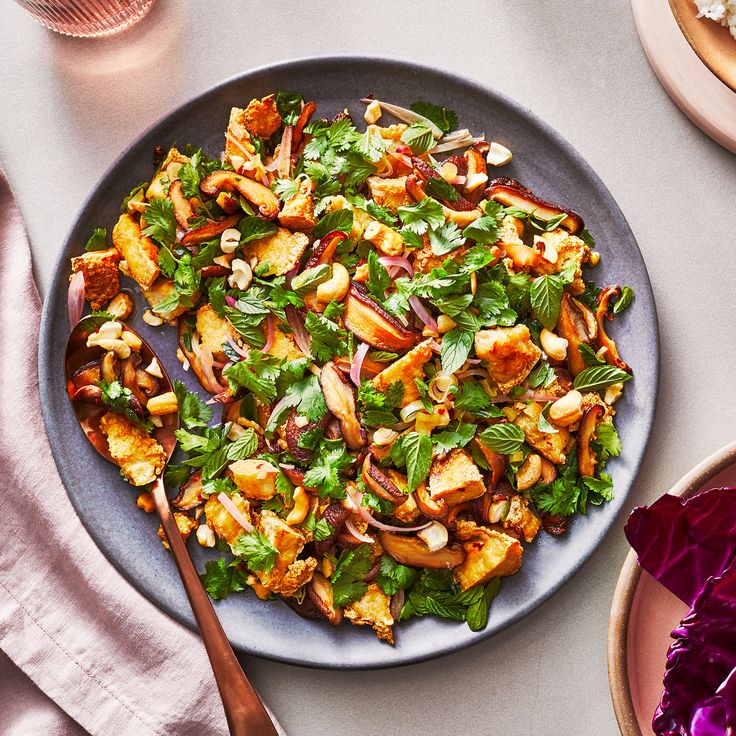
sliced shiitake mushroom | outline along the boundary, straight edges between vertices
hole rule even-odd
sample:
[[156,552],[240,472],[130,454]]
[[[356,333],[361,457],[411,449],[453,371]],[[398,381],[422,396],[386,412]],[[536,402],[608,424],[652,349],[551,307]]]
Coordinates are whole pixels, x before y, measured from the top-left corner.
[[595,404],[587,409],[581,420],[577,435],[578,463],[580,475],[584,477],[594,477],[597,458],[591,444],[595,437],[595,431],[598,424],[603,417],[605,409],[599,404]]
[[347,234],[340,231],[333,231],[324,236],[314,247],[305,264],[304,270],[331,262],[338,245],[347,238]]
[[189,230],[183,237],[181,243],[186,247],[206,242],[219,236],[227,229],[236,227],[241,218],[241,214],[235,214],[216,222],[210,223],[201,227]]
[[352,283],[345,302],[345,310],[343,314],[343,319],[345,326],[364,342],[381,350],[406,350],[413,346],[417,339],[417,334],[407,329],[395,318],[389,314],[368,296],[367,291],[360,284]]
[[138,366],[135,372],[135,379],[138,386],[148,398],[154,396],[158,393],[160,384],[156,378]]
[[113,351],[107,351],[100,361],[100,375],[101,379],[109,383],[116,381],[119,377],[119,360]]
[[430,519],[437,520],[442,520],[448,517],[449,512],[449,508],[445,500],[432,498],[428,490],[426,483],[422,482],[417,487],[414,493],[417,503],[421,512]]
[[574,377],[586,367],[585,361],[579,349],[581,344],[589,344],[596,338],[598,329],[594,314],[586,306],[566,292],[562,298],[557,330],[558,335],[568,341],[567,352],[567,363],[570,374]]
[[193,509],[203,504],[205,500],[202,494],[202,486],[201,471],[196,471],[180,486],[179,493],[171,502],[174,507],[184,511]]
[[330,527],[332,531],[329,537],[318,541],[314,541],[315,550],[318,554],[322,554],[326,553],[342,530],[346,520],[350,515],[350,510],[346,507],[339,503],[333,503],[323,512],[322,517]]
[[596,314],[596,320],[598,328],[597,343],[600,347],[605,347],[605,351],[604,358],[608,363],[625,371],[630,371],[629,367],[620,357],[615,341],[607,335],[605,328],[605,320],[611,321],[613,317],[609,312],[609,302],[612,297],[618,297],[621,292],[621,287],[617,285],[605,287],[598,296],[598,304]]
[[330,582],[322,573],[315,571],[307,588],[308,595],[328,622],[333,625],[339,624],[342,619],[342,610],[334,604],[333,588]]
[[466,554],[462,546],[456,544],[448,545],[437,551],[430,551],[426,544],[416,536],[404,536],[397,533],[382,531],[378,534],[380,543],[387,554],[397,561],[403,564],[421,568],[442,569],[451,569],[459,565],[464,561]]
[[100,360],[96,360],[87,363],[78,368],[71,377],[71,381],[76,389],[88,385],[94,385],[101,377],[101,364]]
[[252,204],[258,207],[259,213],[263,218],[270,220],[275,219],[279,212],[279,199],[271,189],[261,183],[232,171],[221,170],[212,173],[200,182],[200,189],[205,195],[216,196],[219,191],[237,191]]
[[364,461],[362,467],[362,477],[368,488],[381,498],[397,506],[403,504],[407,499],[407,497],[388,474],[373,463],[372,455],[369,452]]
[[122,361],[120,365],[120,376],[122,385],[126,388],[130,390],[133,396],[141,405],[146,406],[148,398],[144,392],[140,388],[136,379],[136,370],[141,361],[141,357],[139,353],[135,352],[131,352],[130,356]]
[[489,487],[492,491],[505,476],[507,465],[507,456],[496,452],[485,446],[477,437],[473,442],[491,468],[491,475]]
[[181,181],[177,179],[170,184],[168,192],[168,196],[173,205],[175,218],[180,228],[186,231],[189,227],[189,220],[194,216],[194,212],[188,199],[184,194]]
[[559,224],[573,234],[580,232],[584,226],[582,218],[574,211],[552,203],[537,196],[515,179],[503,177],[492,180],[484,193],[486,198],[497,201],[508,207],[515,207],[534,216],[540,220],[547,221],[559,216],[566,215]]
[[352,388],[344,379],[342,375],[333,362],[329,361],[322,368],[320,374],[320,383],[327,406],[339,421],[344,440],[350,449],[358,449],[367,443],[367,436],[358,419],[354,392]]
[[[434,168],[419,158],[413,157],[411,159],[415,176],[420,179],[425,183],[432,179],[446,181]],[[468,211],[473,210],[477,207],[456,190],[456,196],[454,199],[448,198],[438,198],[444,205],[450,209],[461,211]]]
[[314,450],[300,446],[300,439],[308,433],[318,428],[324,431],[328,424],[331,417],[330,413],[326,412],[318,422],[308,422],[301,427],[297,422],[297,413],[296,409],[292,409],[289,415],[285,428],[285,439],[290,453],[301,463],[305,463],[311,460],[314,454]]
[[292,151],[296,151],[303,141],[304,129],[316,110],[316,104],[313,100],[304,105],[294,126],[292,137]]

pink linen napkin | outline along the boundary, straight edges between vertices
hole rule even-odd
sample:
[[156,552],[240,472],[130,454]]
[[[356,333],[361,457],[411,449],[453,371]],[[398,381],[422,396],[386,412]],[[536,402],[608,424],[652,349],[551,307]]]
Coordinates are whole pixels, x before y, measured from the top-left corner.
[[[3,191],[3,177],[0,171],[0,330],[5,348],[0,354],[0,490],[3,496],[3,538],[0,547],[0,648],[46,695],[91,734],[123,736],[221,734],[228,732],[218,691],[200,638],[157,609],[124,580],[97,548],[73,510],[54,465],[41,417],[37,370],[37,336],[39,332],[40,299],[32,277],[30,251],[19,212]],[[8,683],[3,676],[0,687],[6,699],[9,686],[27,694],[27,682]],[[25,723],[23,734],[42,733]],[[2,712],[0,730],[10,722]],[[49,709],[39,707],[39,718]],[[12,675],[6,666],[3,675]]]

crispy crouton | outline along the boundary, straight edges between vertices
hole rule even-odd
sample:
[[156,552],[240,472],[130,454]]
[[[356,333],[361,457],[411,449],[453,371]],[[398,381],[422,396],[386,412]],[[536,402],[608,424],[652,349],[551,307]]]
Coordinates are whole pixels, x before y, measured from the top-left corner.
[[284,204],[279,216],[279,220],[282,226],[294,230],[308,230],[314,227],[317,221],[314,211],[314,201],[311,193],[298,192],[287,200]]
[[146,192],[145,196],[148,201],[158,198],[163,199],[167,197],[170,184],[177,178],[181,166],[190,161],[189,157],[182,154],[173,146],[168,152],[166,157],[162,162]]
[[93,310],[99,310],[111,299],[120,292],[119,272],[117,266],[120,260],[120,255],[115,248],[89,252],[71,259],[72,272],[76,273],[80,271],[84,274],[85,296]]
[[519,235],[519,231],[516,225],[521,222],[516,218],[507,214],[503,219],[498,232],[498,237],[500,242],[512,244],[522,244],[523,242]]
[[485,584],[493,578],[511,575],[517,572],[521,565],[522,547],[518,540],[509,535],[477,525],[471,521],[459,520],[456,526],[456,535],[461,541],[466,552],[466,557],[462,564],[454,569],[454,579],[463,591],[479,584]]
[[[166,312],[161,312],[157,311],[157,307],[170,297],[175,291],[175,286],[173,280],[165,277],[160,277],[148,288],[142,288],[142,292],[153,312],[167,321],[172,321],[182,314],[189,308],[183,305],[179,305],[173,310]],[[196,292],[193,298],[198,299],[199,292]]]
[[571,235],[562,229],[557,229],[550,232],[542,233],[535,238],[535,242],[544,245],[544,255],[532,270],[533,273],[541,275],[559,273],[574,263],[575,267],[573,280],[567,288],[574,295],[582,294],[585,290],[585,286],[582,274],[582,267],[591,260],[591,249],[577,236]]
[[455,261],[461,260],[464,256],[467,250],[464,245],[443,256],[438,256],[433,253],[428,238],[426,235],[422,236],[424,246],[420,249],[415,249],[409,252],[414,255],[412,264],[415,271],[427,274],[436,268],[440,268],[445,260],[451,258]]
[[394,640],[392,627],[394,620],[390,610],[390,597],[380,589],[376,583],[370,583],[365,593],[357,600],[347,606],[344,610],[345,617],[355,625],[368,625],[372,627],[379,638],[393,645]]
[[298,530],[289,526],[275,514],[270,511],[263,511],[258,524],[259,529],[279,552],[272,570],[258,573],[261,584],[273,592],[286,596],[290,596],[297,592],[304,584],[310,580],[317,563],[315,559],[311,557],[305,560],[296,559],[303,548],[306,540],[303,534]]
[[267,461],[254,458],[248,458],[235,461],[228,466],[228,474],[245,497],[261,500],[271,499],[275,494],[275,480],[280,470]]
[[259,100],[255,99],[251,100],[244,113],[243,117],[243,121],[246,128],[251,134],[266,139],[270,138],[281,126],[282,119],[275,101],[275,95],[270,95]]
[[111,455],[129,482],[135,486],[142,486],[155,481],[162,471],[166,461],[166,455],[161,445],[140,426],[122,414],[108,412],[100,418],[100,428],[107,438],[108,446]]
[[209,349],[216,360],[225,360],[227,357],[223,350],[223,344],[227,343],[229,339],[236,339],[237,333],[227,320],[217,314],[211,304],[205,304],[197,310],[196,325],[200,338],[201,345]]
[[373,220],[367,224],[363,231],[362,237],[373,244],[380,253],[389,256],[400,256],[403,252],[405,247],[403,237],[394,229],[376,220]]
[[454,449],[446,457],[438,457],[433,461],[429,476],[429,491],[432,498],[441,498],[450,506],[455,506],[465,501],[480,497],[486,490],[481,473],[467,452],[462,449]]
[[274,335],[273,342],[268,352],[272,356],[285,359],[292,361],[305,357],[301,350],[297,346],[291,334],[284,333],[276,326],[274,329]]
[[[408,494],[404,503],[394,508],[392,514],[398,520],[403,523],[410,523],[416,521],[420,515],[420,511],[413,494]],[[400,474],[389,471],[389,475],[396,484],[396,477]],[[403,478],[403,485],[399,485],[400,488],[404,488],[407,480]]]
[[571,433],[565,428],[559,428],[553,433],[542,432],[539,428],[539,419],[544,408],[542,404],[534,401],[528,403],[520,402],[514,404],[513,409],[517,414],[513,422],[524,431],[526,441],[547,459],[556,464],[564,463],[566,459],[566,453],[571,442]]
[[225,158],[237,171],[244,161],[243,147],[251,154],[253,150],[248,131],[246,130],[244,122],[245,110],[241,108],[233,107],[231,109],[227,131],[225,145]]
[[[196,520],[187,514],[182,512],[174,512],[174,519],[180,534],[184,542],[186,542],[192,531],[197,527],[198,523]],[[163,526],[160,525],[158,531],[158,535],[162,540],[162,544],[165,549],[169,551],[170,547],[163,529]]]
[[500,390],[504,392],[523,382],[541,356],[541,350],[532,343],[529,330],[526,325],[518,325],[511,327],[496,327],[480,330],[475,335],[475,350],[478,357],[487,362],[488,371],[491,377],[498,385]]
[[140,226],[130,214],[122,214],[114,227],[112,235],[113,243],[122,258],[126,261],[128,269],[133,279],[145,288],[151,287],[159,275],[158,255],[159,249],[148,236],[142,234]]
[[510,503],[508,512],[503,521],[503,526],[523,537],[526,542],[531,542],[535,537],[541,525],[541,521],[537,515],[529,508],[529,500],[519,495],[510,496],[509,503]]
[[270,236],[252,241],[242,246],[247,260],[255,257],[258,267],[268,263],[269,268],[266,275],[274,275],[279,276],[284,275],[298,265],[309,243],[309,238],[303,233],[293,233],[283,228],[279,228],[277,232]]
[[367,180],[367,184],[370,190],[371,196],[376,204],[385,207],[395,214],[399,206],[404,206],[411,205],[413,201],[405,189],[406,177],[402,177],[393,179],[389,178],[383,178],[376,176],[369,176]]
[[400,404],[402,408],[419,398],[419,391],[414,379],[422,379],[424,365],[432,358],[431,340],[425,340],[379,373],[372,380],[372,384],[378,391],[386,392],[392,384],[398,381],[404,385],[404,393]]
[[[214,531],[217,536],[232,544],[243,534],[244,529],[227,510],[215,495],[210,495],[204,507],[207,526]],[[229,498],[241,512],[246,519],[250,521],[250,504],[240,493],[233,493]]]

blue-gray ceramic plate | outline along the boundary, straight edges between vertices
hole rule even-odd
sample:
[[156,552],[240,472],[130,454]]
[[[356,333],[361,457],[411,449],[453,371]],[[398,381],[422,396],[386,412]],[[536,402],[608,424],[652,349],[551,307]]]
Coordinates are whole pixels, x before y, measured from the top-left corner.
[[[223,83],[176,110],[129,146],[93,191],[59,253],[55,277],[44,306],[39,352],[41,389],[46,426],[56,463],[75,509],[101,549],[120,572],[149,599],[187,626],[194,627],[193,617],[173,563],[156,536],[157,519],[136,509],[133,490],[122,481],[116,468],[99,457],[84,438],[75,421],[65,390],[63,371],[64,346],[68,333],[66,298],[70,257],[79,253],[95,225],[111,229],[119,214],[119,203],[133,185],[151,177],[153,147],[192,142],[214,155],[220,151],[230,108],[279,89],[297,91],[318,103],[318,115],[331,116],[348,106],[361,121],[363,108],[358,99],[368,94],[405,106],[420,98],[457,110],[461,126],[486,134],[513,150],[513,162],[501,172],[518,179],[543,197],[571,207],[582,214],[604,258],[594,274],[598,283],[628,283],[637,294],[633,305],[617,319],[614,328],[623,354],[636,374],[616,408],[625,453],[608,466],[615,480],[616,496],[612,502],[574,520],[566,537],[554,538],[544,534],[526,548],[521,572],[503,582],[501,593],[494,602],[486,630],[474,634],[466,625],[424,617],[396,627],[396,647],[378,641],[370,629],[345,624],[334,628],[325,623],[303,620],[281,602],[262,603],[251,594],[234,595],[215,606],[233,645],[240,651],[291,663],[334,668],[364,668],[404,664],[454,651],[497,633],[541,604],[575,573],[603,539],[624,503],[645,450],[655,407],[658,370],[658,329],[653,296],[644,262],[628,224],[606,187],[576,151],[548,126],[511,100],[477,83],[409,63],[368,58],[344,57],[291,61],[247,73]],[[140,321],[140,309],[132,322],[164,360],[170,372],[195,388],[192,376],[183,372],[175,357],[175,337],[171,328],[152,328]],[[194,542],[190,547],[198,569],[211,554]]]

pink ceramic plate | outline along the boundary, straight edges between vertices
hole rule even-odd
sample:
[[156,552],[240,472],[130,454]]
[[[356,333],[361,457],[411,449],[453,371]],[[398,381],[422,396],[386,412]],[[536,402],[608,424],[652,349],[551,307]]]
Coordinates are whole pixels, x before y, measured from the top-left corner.
[[[648,736],[652,735],[651,721],[662,692],[662,679],[671,632],[689,609],[684,604],[640,568],[632,550],[627,558],[620,575],[614,596],[609,625],[608,652],[609,683],[615,712],[622,736]],[[709,488],[736,485],[736,441],[711,456],[680,480],[669,493],[689,497]]]
[[736,153],[736,93],[720,81],[696,55],[678,26],[668,0],[632,0],[632,8],[637,29],[645,52],[654,71],[665,89],[682,111],[710,137],[729,150]]

